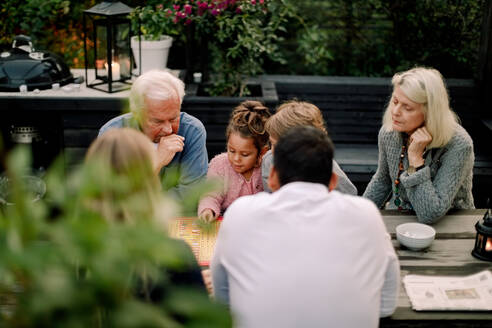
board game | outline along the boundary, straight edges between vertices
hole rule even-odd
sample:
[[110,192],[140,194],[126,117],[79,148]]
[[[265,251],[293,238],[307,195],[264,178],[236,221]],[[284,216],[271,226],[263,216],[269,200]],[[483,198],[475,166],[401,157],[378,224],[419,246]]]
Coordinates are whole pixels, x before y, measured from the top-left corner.
[[203,224],[198,224],[196,217],[185,217],[183,218],[178,218],[171,221],[169,225],[169,233],[171,237],[181,239],[188,243],[200,266],[208,266],[212,257],[215,245],[217,235],[221,222],[221,218],[218,219],[210,224],[211,226],[204,229],[200,228]]

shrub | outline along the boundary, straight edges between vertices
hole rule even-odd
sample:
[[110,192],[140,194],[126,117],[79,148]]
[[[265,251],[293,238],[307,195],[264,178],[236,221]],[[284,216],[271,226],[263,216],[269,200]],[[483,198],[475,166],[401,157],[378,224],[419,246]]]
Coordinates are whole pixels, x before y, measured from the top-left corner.
[[390,76],[397,71],[405,70],[417,65],[431,66],[437,68],[447,77],[472,77],[477,68],[477,56],[481,30],[482,10],[485,1],[466,1],[450,0],[436,1],[350,0],[322,0],[314,2],[307,0],[290,0],[299,18],[297,21],[292,21],[288,27],[290,38],[281,46],[290,63],[303,63],[284,67],[272,66],[274,70],[285,73],[306,74],[370,76]]
[[[143,217],[134,225],[113,223],[106,220],[91,205],[110,188],[122,197],[133,193],[127,190],[131,185],[128,181],[96,166],[85,166],[79,171],[65,179],[61,160],[52,167],[45,178],[48,188],[46,198],[33,203],[20,178],[29,166],[29,152],[24,149],[16,149],[9,157],[7,163],[9,178],[13,180],[10,200],[14,205],[0,207],[0,300],[2,304],[0,319],[3,327],[180,327],[184,326],[205,327],[229,327],[231,323],[230,316],[224,307],[211,302],[204,291],[176,286],[169,282],[169,271],[178,271],[189,263],[191,254],[175,241],[167,237],[160,226],[150,217]],[[164,296],[161,301],[154,303],[147,302],[144,297],[139,297],[140,291],[145,291],[148,280],[158,282]],[[134,205],[135,198],[127,198],[127,209]]]

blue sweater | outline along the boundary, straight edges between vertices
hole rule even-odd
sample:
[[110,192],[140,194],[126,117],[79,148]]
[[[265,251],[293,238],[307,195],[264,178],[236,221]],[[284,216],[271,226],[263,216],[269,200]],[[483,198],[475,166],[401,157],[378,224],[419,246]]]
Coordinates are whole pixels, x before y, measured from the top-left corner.
[[[160,174],[166,189],[170,187],[169,191],[174,198],[182,199],[187,193],[190,188],[205,178],[208,166],[208,158],[206,146],[206,131],[200,120],[184,112],[181,112],[179,129],[177,134],[184,137],[185,141],[183,151],[176,153],[171,162],[161,170]],[[127,113],[109,120],[99,131],[99,135],[112,128],[130,127],[142,131],[138,123],[131,113]],[[172,179],[174,174],[165,174],[175,171],[179,172],[179,180]]]

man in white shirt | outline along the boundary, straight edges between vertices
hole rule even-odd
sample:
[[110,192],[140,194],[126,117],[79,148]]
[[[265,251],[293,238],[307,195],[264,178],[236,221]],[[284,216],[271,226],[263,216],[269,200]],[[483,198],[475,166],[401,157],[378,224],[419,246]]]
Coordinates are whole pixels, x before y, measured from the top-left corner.
[[333,146],[327,135],[312,127],[295,127],[279,139],[274,151],[274,164],[269,179],[269,184],[274,193],[263,193],[239,198],[227,210],[220,230],[211,266],[215,296],[220,301],[229,303],[238,327],[378,327],[379,317],[391,315],[396,307],[400,277],[398,260],[379,212],[372,202],[357,196],[345,195],[333,190],[338,179],[332,172]]

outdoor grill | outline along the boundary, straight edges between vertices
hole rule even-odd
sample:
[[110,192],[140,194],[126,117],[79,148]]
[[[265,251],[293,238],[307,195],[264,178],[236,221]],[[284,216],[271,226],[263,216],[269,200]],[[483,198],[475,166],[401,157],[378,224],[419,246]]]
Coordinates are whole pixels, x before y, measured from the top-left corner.
[[47,51],[36,51],[33,47],[30,38],[23,35],[15,36],[12,47],[9,51],[0,52],[0,91],[31,91],[37,89],[50,89],[54,83],[62,86],[74,82],[74,78],[68,67],[59,56]]

